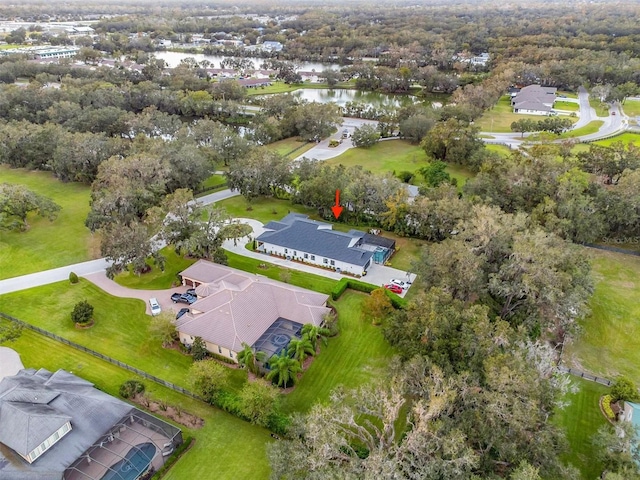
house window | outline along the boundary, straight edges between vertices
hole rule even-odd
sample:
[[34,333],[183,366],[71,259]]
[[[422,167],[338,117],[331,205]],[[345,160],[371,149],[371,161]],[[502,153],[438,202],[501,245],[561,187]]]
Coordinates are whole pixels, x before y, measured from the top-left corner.
[[220,346],[218,346],[218,350],[221,355],[222,351],[222,350]]
[[305,260],[306,259],[310,258],[309,257],[309,256],[306,252],[304,255]]
[[335,261],[333,260],[331,260],[330,263],[333,267],[335,265]]
[[316,257],[315,259],[315,255],[311,255],[311,260],[314,261],[315,261]]
[[324,258],[323,261],[324,264],[328,264],[328,259],[326,258]]
[[284,250],[285,255],[286,254],[288,253],[288,249],[286,247]]
[[293,254],[294,257],[297,256],[297,250],[296,252],[294,249]]
[[231,357],[229,358],[234,358],[233,354],[234,353],[230,351],[229,356]]

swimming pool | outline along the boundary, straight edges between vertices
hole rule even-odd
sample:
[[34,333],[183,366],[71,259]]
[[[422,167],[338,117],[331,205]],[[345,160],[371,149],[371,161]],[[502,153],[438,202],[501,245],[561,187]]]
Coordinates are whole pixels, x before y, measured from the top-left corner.
[[156,453],[156,448],[154,444],[150,443],[144,443],[131,448],[124,458],[110,467],[110,470],[103,476],[101,480],[136,480],[140,475],[146,471]]

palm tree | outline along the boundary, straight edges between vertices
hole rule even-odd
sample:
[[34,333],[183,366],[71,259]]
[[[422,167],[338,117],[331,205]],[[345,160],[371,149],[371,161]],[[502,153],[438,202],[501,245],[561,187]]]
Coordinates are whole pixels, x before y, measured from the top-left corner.
[[251,372],[257,375],[259,371],[259,367],[258,362],[263,362],[265,359],[265,353],[261,351],[255,352],[254,351],[251,346],[243,342],[242,345],[243,349],[238,354],[237,358],[239,364],[245,366]]
[[323,327],[309,323],[303,326],[301,332],[305,338],[305,336],[311,341],[314,351],[316,350],[317,344],[318,339],[322,339],[323,342],[326,346],[327,340],[328,335],[329,337],[330,331],[328,328]]
[[314,355],[315,351],[313,344],[311,340],[305,336],[300,339],[295,339],[291,340],[288,346],[287,353],[295,359],[300,362],[300,366],[302,366],[306,357]]
[[295,384],[297,380],[297,374],[303,370],[296,359],[292,358],[288,355],[286,350],[283,349],[280,355],[272,357],[270,361],[271,369],[266,378],[272,381],[276,378],[278,387],[282,386],[286,388],[290,383]]

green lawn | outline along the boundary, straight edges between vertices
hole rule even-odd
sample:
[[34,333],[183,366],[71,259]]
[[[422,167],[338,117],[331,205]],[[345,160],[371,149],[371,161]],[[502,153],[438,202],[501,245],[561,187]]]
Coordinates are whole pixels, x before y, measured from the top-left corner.
[[201,185],[201,189],[206,190],[210,190],[225,184],[226,180],[225,175],[214,174],[209,177],[203,181]]
[[493,108],[484,112],[482,116],[474,123],[482,132],[489,133],[495,132],[498,133],[508,133],[512,132],[510,127],[513,122],[526,118],[531,119],[536,121],[542,118],[536,115],[526,115],[513,113],[513,108],[510,103],[511,99],[509,95],[504,95]]
[[0,183],[21,184],[34,191],[50,198],[62,207],[58,217],[54,222],[30,216],[28,220],[30,227],[26,232],[12,232],[0,231],[0,279],[8,278],[85,261],[99,256],[99,238],[91,234],[84,224],[89,208],[89,187],[76,183],[63,183],[54,178],[50,173],[30,171],[23,169],[11,169],[0,165]]
[[[150,317],[145,314],[145,304],[141,300],[115,297],[106,293],[87,280],[81,279],[78,284],[72,285],[66,281],[3,295],[2,300],[2,311],[20,319],[104,354],[185,387],[189,387],[185,374],[193,361],[190,357],[177,351],[162,348],[159,340],[151,338],[149,333]],[[87,329],[76,329],[69,317],[75,303],[85,299],[94,306],[95,325]]]
[[384,338],[380,327],[373,326],[364,316],[363,309],[365,294],[347,290],[335,304],[339,315],[339,335],[329,339],[326,346],[321,344],[321,353],[313,361],[295,389],[285,397],[285,407],[291,411],[307,411],[314,403],[327,401],[331,391],[339,385],[343,385],[348,388],[355,388],[383,375],[394,351]]
[[[289,269],[269,263],[269,256],[264,254],[264,260],[260,260],[239,255],[227,251],[228,263],[230,267],[265,276],[269,278],[326,294],[330,294],[337,280],[317,275],[296,270]],[[261,265],[267,266],[265,268],[259,267]]]
[[575,93],[563,91],[558,91],[557,94],[559,96],[561,95],[565,97],[570,98],[577,99],[578,97],[579,96]]
[[[335,165],[341,164],[346,167],[359,166],[376,174],[382,174],[388,172],[397,174],[403,171],[413,172],[425,166],[429,160],[423,149],[418,145],[414,145],[404,139],[380,142],[369,148],[352,148],[340,155],[325,162]],[[462,186],[473,175],[466,168],[458,165],[448,165],[446,171],[454,178],[458,179],[458,185]]]
[[318,212],[314,209],[297,204],[293,204],[287,199],[278,199],[267,197],[261,197],[254,200],[249,205],[243,196],[235,196],[216,203],[216,207],[224,208],[231,217],[236,218],[253,218],[265,224],[273,220],[279,220],[289,213],[302,213],[312,215]]
[[554,110],[562,110],[576,112],[579,110],[579,104],[574,102],[562,101],[556,101],[553,106]]
[[610,146],[614,143],[621,142],[625,144],[633,144],[640,147],[640,134],[634,133],[623,133],[623,134],[610,138],[603,140],[598,141],[593,143],[603,146]]
[[609,115],[609,105],[590,95],[589,100],[590,106],[594,108],[596,111],[597,116],[601,117],[605,117]]
[[166,258],[165,270],[163,271],[153,266],[150,272],[140,275],[133,274],[131,269],[116,276],[114,280],[119,284],[128,288],[141,289],[167,289],[180,284],[178,274],[196,261],[196,259],[188,259],[176,254],[173,247],[166,247],[160,251]]
[[515,151],[513,150],[507,146],[503,145],[491,144],[486,144],[486,148],[487,150],[492,152],[497,153],[503,157],[508,157]]
[[622,109],[625,114],[631,117],[635,117],[640,116],[640,100],[625,100],[624,104],[622,105]]
[[[315,210],[299,205],[293,205],[288,200],[268,198],[259,198],[252,202],[253,210],[247,211],[247,204],[243,197],[238,196],[221,201],[215,205],[225,208],[232,217],[239,217],[252,218],[260,221],[265,224],[272,220],[278,220],[290,212],[308,214],[312,219],[323,220],[317,215]],[[383,236],[395,239],[398,250],[391,260],[391,265],[395,268],[410,270],[412,262],[417,259],[417,254],[424,243],[419,240],[395,235],[389,232],[384,232]],[[254,270],[259,262],[252,259],[244,259],[256,263],[256,266],[250,266],[234,256],[233,265],[231,253],[227,252],[231,266],[256,273],[265,274],[264,271]],[[347,231],[354,228],[361,228],[356,225],[349,225],[341,223],[335,223],[334,228],[341,231]],[[467,178],[465,169],[458,176],[452,173],[453,177],[460,178],[459,185]],[[279,279],[274,272],[272,278]],[[264,261],[269,261],[267,256]]]
[[596,452],[590,440],[601,425],[605,425],[607,422],[600,410],[598,402],[600,397],[608,392],[609,388],[602,385],[572,376],[572,383],[579,389],[575,394],[569,393],[565,399],[571,403],[562,410],[557,410],[553,419],[554,423],[565,430],[570,448],[570,452],[562,456],[562,459],[580,469],[582,476],[585,480],[591,480],[599,477],[603,466],[594,460]]
[[597,132],[604,123],[603,121],[599,120],[595,120],[582,127],[566,132],[558,136],[558,138],[573,138],[584,135],[592,134]]
[[595,281],[595,292],[590,302],[591,314],[580,323],[581,330],[575,340],[565,347],[565,362],[570,365],[613,380],[617,375],[624,374],[633,379],[636,383],[640,383],[640,313],[640,257],[589,249],[584,250],[593,260],[593,270]]
[[292,138],[283,139],[265,146],[268,150],[272,150],[281,155],[291,159],[296,158],[309,150],[315,146],[315,143],[311,142],[306,142],[299,139],[299,137],[290,137]]
[[[265,451],[266,444],[271,441],[268,431],[245,422],[231,415],[168,389],[155,383],[138,378],[146,384],[149,396],[155,399],[163,400],[172,405],[180,405],[184,411],[199,416],[205,420],[203,428],[192,430],[181,426],[184,436],[193,436],[197,441],[164,478],[176,480],[203,478],[210,478],[211,471],[215,471],[215,478],[233,480],[240,478],[268,479],[269,469]],[[117,397],[119,387],[124,381],[137,377],[132,373],[31,331],[24,330],[22,336],[16,341],[5,345],[18,351],[26,368],[45,368],[53,372],[62,368],[94,383],[96,387]],[[246,461],[247,456],[251,458],[251,462]]]

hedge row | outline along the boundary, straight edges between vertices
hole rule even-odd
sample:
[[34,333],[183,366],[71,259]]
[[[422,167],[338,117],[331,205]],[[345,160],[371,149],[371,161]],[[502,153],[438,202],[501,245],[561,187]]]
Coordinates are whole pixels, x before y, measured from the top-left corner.
[[[221,391],[211,400],[211,404],[239,418],[252,423],[250,418],[247,418],[242,411],[242,403],[240,397],[235,393],[227,391]],[[285,434],[289,425],[289,417],[281,412],[274,412],[269,418],[268,424],[264,427],[275,433],[283,435]]]
[[[336,301],[340,298],[347,288],[366,293],[370,293],[378,288],[382,288],[353,279],[344,277],[336,283],[331,293],[331,298]],[[407,307],[407,301],[397,295],[386,289],[385,291],[391,302],[392,306],[396,309],[403,309]]]

